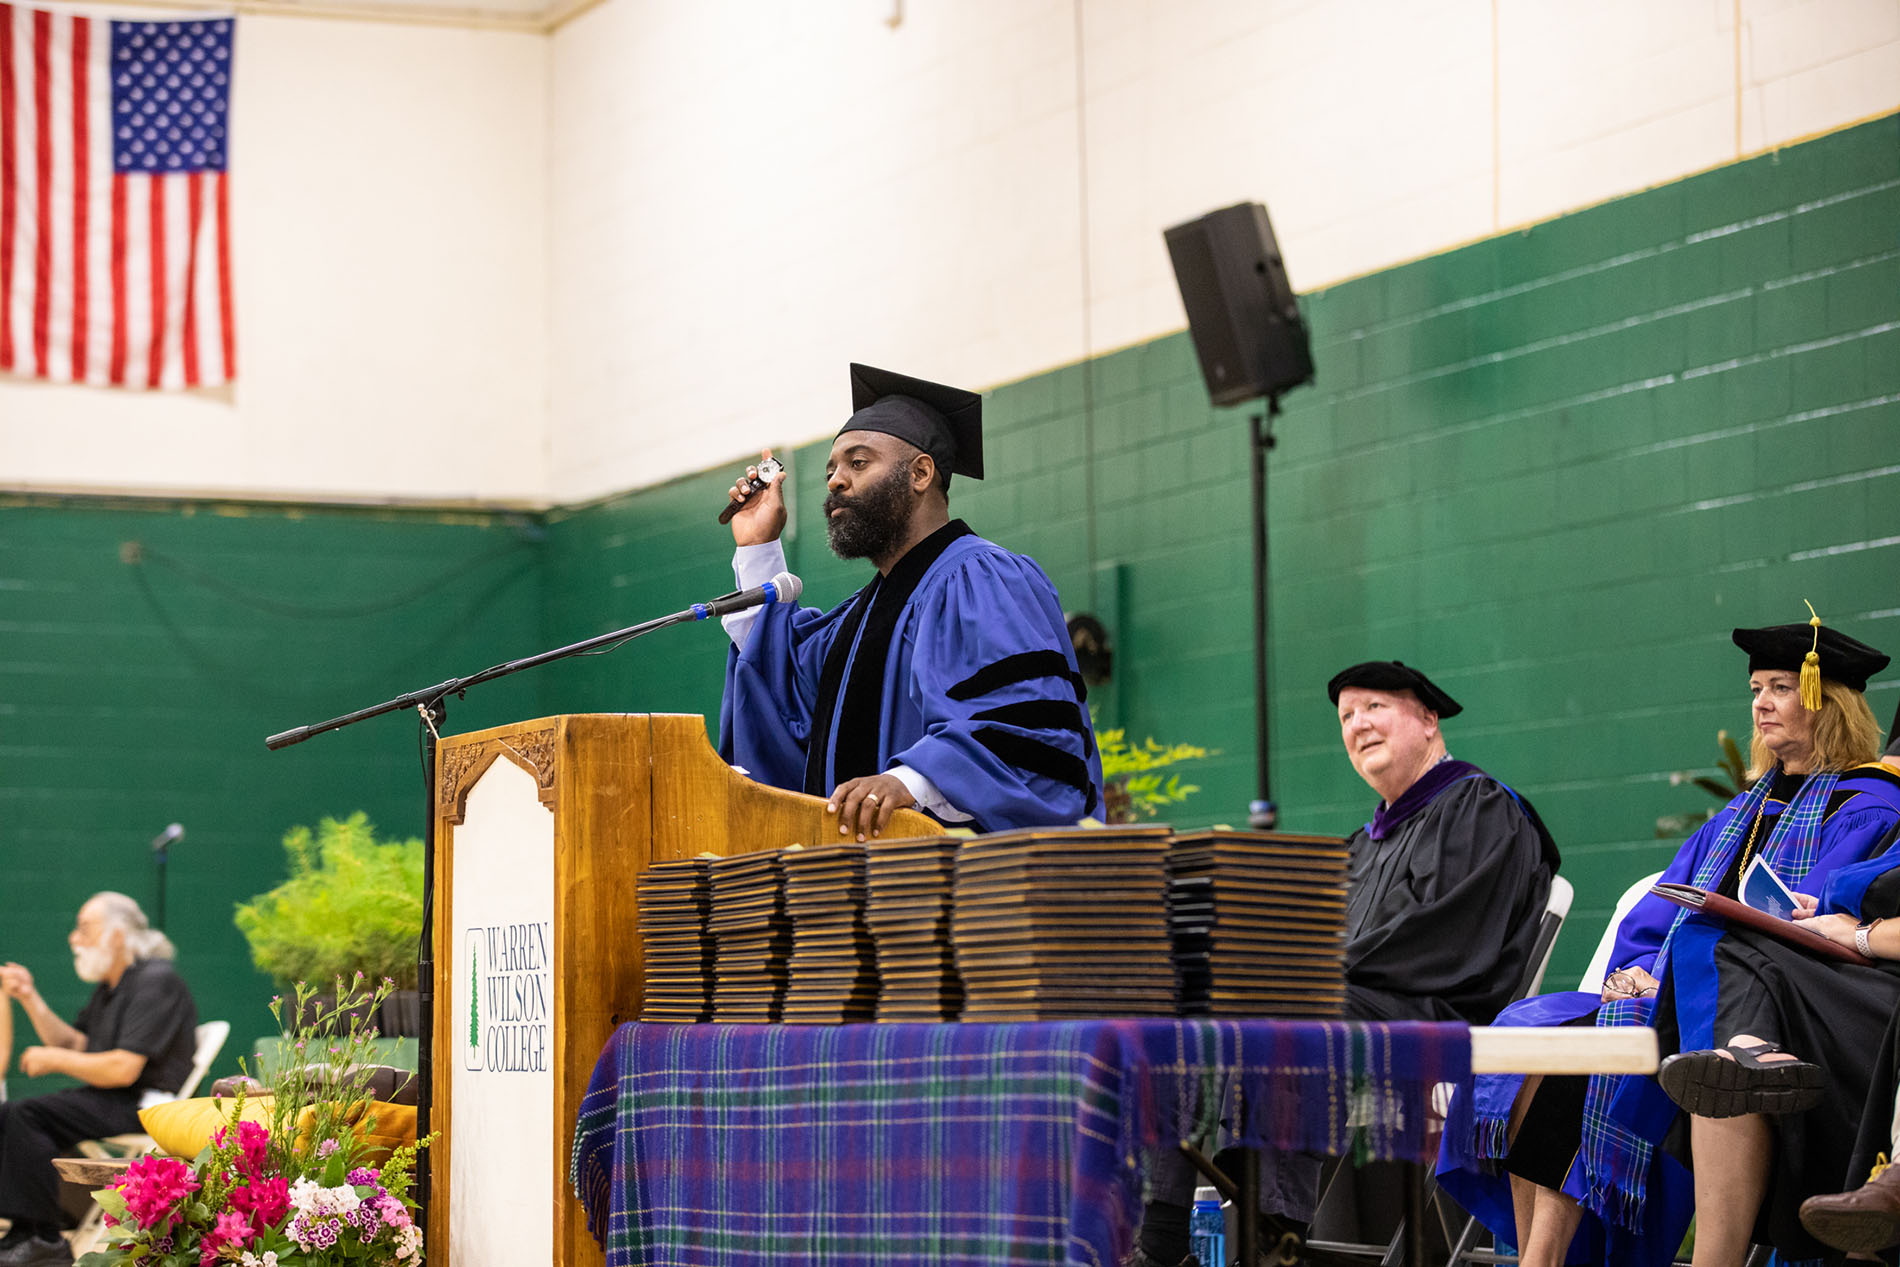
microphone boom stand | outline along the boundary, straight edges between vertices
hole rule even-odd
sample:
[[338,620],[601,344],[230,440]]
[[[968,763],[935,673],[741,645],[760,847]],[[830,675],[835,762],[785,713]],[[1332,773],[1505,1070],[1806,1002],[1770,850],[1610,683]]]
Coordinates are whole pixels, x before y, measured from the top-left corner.
[[[414,708],[420,712],[420,743],[424,782],[424,829],[423,922],[418,951],[418,988],[421,1032],[418,1037],[417,1137],[428,1135],[432,1101],[433,1018],[433,935],[434,857],[436,842],[435,788],[439,731],[446,722],[448,697],[463,698],[469,688],[568,657],[606,649],[661,628],[698,621],[736,608],[726,604],[743,596],[735,593],[691,608],[562,647],[509,661],[464,677],[453,678],[329,720],[295,728],[265,738],[266,747],[274,751],[371,718]],[[425,1220],[430,1196],[431,1156],[426,1150],[416,1157],[416,1200]],[[764,601],[778,601],[773,591]]]

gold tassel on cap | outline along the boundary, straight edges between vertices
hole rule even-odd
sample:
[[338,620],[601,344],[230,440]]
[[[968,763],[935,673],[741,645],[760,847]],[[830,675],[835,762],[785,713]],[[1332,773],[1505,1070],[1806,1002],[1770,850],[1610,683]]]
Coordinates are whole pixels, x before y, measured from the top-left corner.
[[1805,656],[1799,674],[1799,689],[1801,704],[1809,711],[1819,711],[1822,705],[1821,675],[1819,665],[1818,640],[1822,622],[1809,602],[1804,600],[1811,613],[1810,625],[1814,628],[1814,643]]

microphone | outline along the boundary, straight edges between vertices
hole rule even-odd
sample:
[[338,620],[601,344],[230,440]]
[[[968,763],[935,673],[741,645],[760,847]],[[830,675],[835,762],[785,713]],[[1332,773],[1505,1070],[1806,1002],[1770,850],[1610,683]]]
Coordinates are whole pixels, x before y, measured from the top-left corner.
[[151,841],[151,848],[154,853],[161,852],[170,845],[184,838],[185,831],[181,824],[174,822],[166,827],[162,832]]
[[802,580],[789,572],[780,572],[771,581],[748,590],[739,591],[701,603],[695,603],[689,610],[693,620],[703,620],[777,602],[792,603],[802,594]]
[[766,458],[755,465],[756,477],[739,481],[747,496],[742,500],[729,502],[718,515],[718,522],[724,526],[749,502],[751,495],[763,491],[784,468],[776,459]]

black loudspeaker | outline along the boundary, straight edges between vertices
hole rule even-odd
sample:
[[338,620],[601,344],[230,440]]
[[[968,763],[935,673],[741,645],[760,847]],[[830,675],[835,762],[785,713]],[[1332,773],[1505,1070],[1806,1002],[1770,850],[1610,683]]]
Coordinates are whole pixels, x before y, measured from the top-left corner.
[[1262,396],[1273,398],[1314,378],[1308,333],[1289,283],[1265,206],[1246,202],[1215,211],[1195,220],[1166,229],[1164,234],[1204,378],[1214,405],[1231,405]]

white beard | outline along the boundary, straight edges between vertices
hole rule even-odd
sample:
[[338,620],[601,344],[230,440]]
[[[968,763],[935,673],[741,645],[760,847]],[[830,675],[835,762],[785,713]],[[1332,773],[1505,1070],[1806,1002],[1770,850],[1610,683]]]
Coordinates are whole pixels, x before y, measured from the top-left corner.
[[103,981],[110,971],[113,963],[113,953],[105,947],[94,945],[80,948],[74,951],[74,969],[77,976],[85,983],[97,983]]

